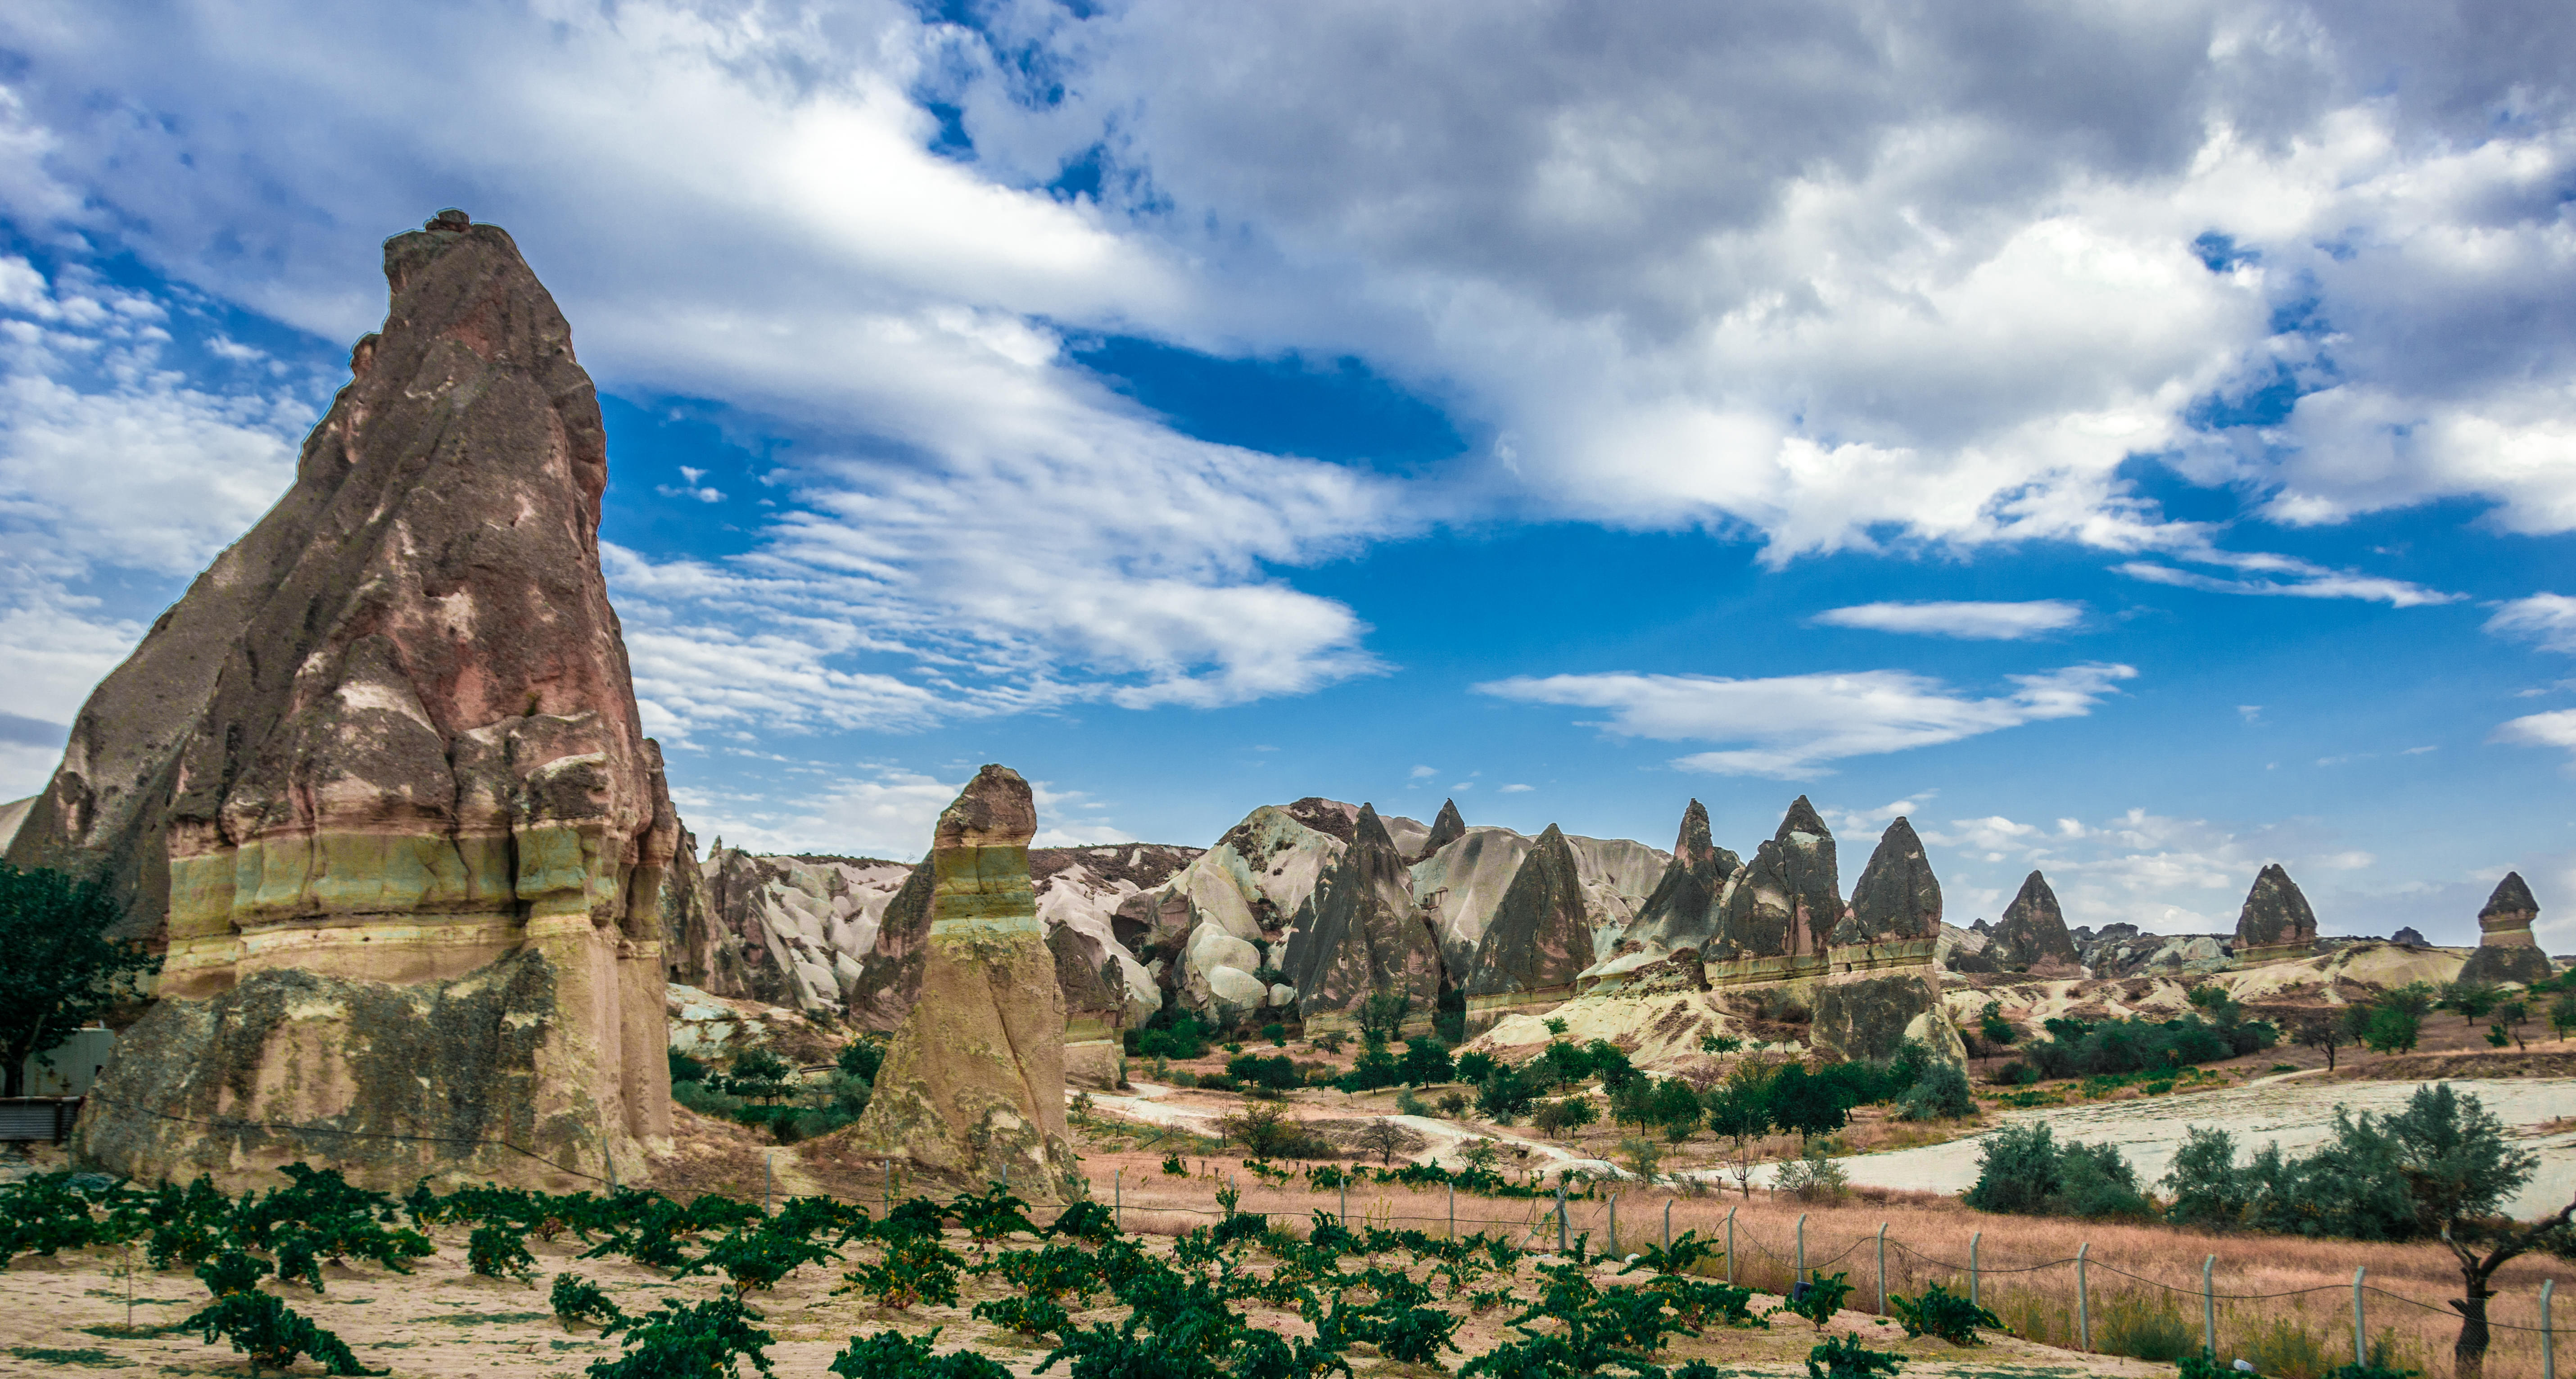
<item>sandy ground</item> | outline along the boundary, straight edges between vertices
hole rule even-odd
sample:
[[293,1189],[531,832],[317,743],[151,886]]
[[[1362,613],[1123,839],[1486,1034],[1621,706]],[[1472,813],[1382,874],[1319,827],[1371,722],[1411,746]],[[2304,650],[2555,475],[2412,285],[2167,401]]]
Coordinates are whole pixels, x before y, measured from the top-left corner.
[[[2382,1114],[2402,1109],[2416,1084],[2391,1082],[2325,1082],[2305,1073],[2268,1079],[2247,1086],[2192,1094],[2005,1112],[2004,1123],[2044,1123],[2059,1140],[2116,1144],[2147,1185],[2162,1177],[2190,1128],[2211,1125],[2233,1133],[2241,1155],[2276,1142],[2286,1151],[2308,1149],[2330,1138],[2335,1109]],[[1977,1180],[1979,1135],[1938,1145],[1840,1160],[1853,1184],[1946,1192],[1963,1191]],[[2576,1113],[2576,1079],[2453,1080],[2454,1089],[2474,1094],[2510,1127],[2527,1128]],[[2541,1168],[2511,1206],[2525,1218],[2555,1209],[2576,1192],[2576,1131],[2518,1139],[2518,1146],[2541,1154]],[[1755,1181],[1768,1182],[1769,1170],[1761,1170]]]

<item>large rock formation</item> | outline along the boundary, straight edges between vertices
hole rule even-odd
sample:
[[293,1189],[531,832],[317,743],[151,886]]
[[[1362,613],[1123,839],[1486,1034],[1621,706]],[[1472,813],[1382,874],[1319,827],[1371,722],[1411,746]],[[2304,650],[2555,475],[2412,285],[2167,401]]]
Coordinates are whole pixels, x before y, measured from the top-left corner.
[[1794,801],[1772,839],[1758,846],[1753,858],[1730,877],[1721,905],[1716,930],[1702,952],[1710,961],[1822,955],[1844,916],[1834,838],[1803,794]]
[[1036,1202],[1059,1200],[1078,1172],[1065,1127],[1063,1062],[1065,1011],[1029,877],[1027,846],[1037,828],[1032,793],[1022,777],[999,765],[986,765],[939,818],[929,865],[936,876],[918,996],[890,1044],[865,1113],[850,1133],[853,1153],[902,1163],[910,1174],[948,1187],[973,1187],[1007,1176],[1016,1194]]
[[2509,872],[2498,884],[2478,916],[2482,940],[2462,970],[2459,981],[2481,983],[2527,983],[2550,977],[2554,969],[2548,957],[2537,945],[2531,929],[2539,911],[2536,900],[2518,873]]
[[159,1003],[132,1029],[85,1112],[76,1150],[91,1164],[134,1176],[247,1175],[296,1157],[332,1161],[379,1185],[435,1173],[567,1181],[569,1172],[642,1176],[645,1140],[668,1135],[661,896],[679,834],[655,745],[641,735],[625,650],[599,567],[597,533],[607,463],[600,412],[562,317],[505,232],[444,211],[424,229],[386,241],[383,264],[393,298],[384,329],[355,346],[353,378],[305,443],[291,491],[201,577],[83,707],[62,764],[10,848],[10,861],[105,876],[127,909],[126,931],[166,949]]
[[1443,806],[1435,817],[1428,834],[1419,849],[1408,853],[1408,861],[1418,862],[1465,836],[1468,830],[1453,799],[1444,799]]
[[1729,877],[1742,865],[1736,854],[1713,843],[1708,815],[1702,803],[1694,798],[1687,804],[1671,859],[1625,934],[1623,946],[1674,951],[1703,949],[1715,932],[1718,906]]
[[1990,935],[1987,954],[2005,971],[2025,971],[2032,975],[2053,978],[2082,977],[2082,966],[2057,900],[2040,871],[2032,871]]
[[1849,910],[1833,932],[1833,969],[1819,988],[1813,1008],[1812,1038],[1817,1045],[1853,1057],[1890,1057],[1905,1038],[1916,1038],[1952,1059],[1964,1059],[1964,1046],[1939,1012],[1940,997],[1931,959],[1942,929],[1942,894],[1920,841],[1905,817],[1892,821],[1855,884]]
[[1508,1013],[1534,1013],[1572,997],[1576,976],[1593,964],[1593,933],[1577,858],[1561,831],[1552,823],[1529,850],[1483,933],[1463,982],[1470,1031],[1484,1028]]
[[2313,956],[2317,931],[2316,915],[2301,891],[2279,864],[2271,863],[2259,870],[2241,910],[2235,933],[2233,957],[2240,967]]
[[1401,852],[1371,806],[1363,805],[1355,821],[1353,840],[1324,875],[1298,916],[1285,948],[1285,973],[1297,992],[1299,1013],[1311,1032],[1354,1026],[1362,1001],[1381,991],[1406,998],[1405,1031],[1426,1030],[1436,1014],[1443,974],[1437,941],[1412,902]]

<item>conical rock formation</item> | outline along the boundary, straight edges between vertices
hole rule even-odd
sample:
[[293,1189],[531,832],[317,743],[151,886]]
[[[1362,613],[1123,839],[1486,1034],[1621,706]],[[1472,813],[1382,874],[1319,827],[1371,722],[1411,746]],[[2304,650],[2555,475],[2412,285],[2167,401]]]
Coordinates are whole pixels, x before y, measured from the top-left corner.
[[1432,824],[1429,833],[1420,848],[1409,857],[1408,861],[1417,862],[1434,854],[1444,847],[1466,835],[1467,827],[1453,799],[1444,799],[1443,805]]
[[1623,946],[1674,951],[1705,948],[1716,930],[1718,905],[1730,876],[1742,865],[1736,854],[1713,843],[1708,814],[1703,804],[1694,798],[1688,803],[1678,831],[1672,859],[1623,937]]
[[1931,959],[1941,931],[1942,895],[1922,845],[1907,819],[1899,817],[1888,826],[1854,886],[1849,912],[1835,931],[1835,970],[1817,990],[1812,1027],[1815,1043],[1850,1058],[1886,1058],[1907,1038],[1918,1038],[1947,1058],[1964,1059],[1964,1046],[1939,1011],[1939,993]]
[[2084,973],[2071,935],[2066,927],[2058,901],[2041,872],[2033,870],[1991,934],[1987,954],[2006,971],[2025,970],[2031,975],[2056,978],[2080,977]]
[[2318,925],[2312,907],[2283,867],[2276,863],[2261,868],[2241,909],[2235,933],[2233,959],[2240,966],[2305,958],[2313,954]]
[[2538,947],[2531,928],[2538,914],[2538,904],[2520,874],[2509,872],[2499,883],[2478,915],[2482,941],[2461,971],[2459,981],[2479,983],[2527,983],[2549,977],[2554,969],[2546,954]]
[[1839,889],[1835,839],[1803,794],[1792,803],[1773,839],[1758,845],[1754,857],[1730,878],[1720,908],[1716,931],[1703,953],[1710,961],[1822,954],[1846,910]]
[[128,908],[127,931],[167,949],[158,1003],[128,1035],[85,1114],[76,1151],[98,1166],[142,1177],[245,1173],[295,1158],[327,1159],[376,1184],[446,1173],[546,1180],[545,1160],[576,1172],[643,1174],[643,1140],[669,1134],[660,913],[663,876],[680,835],[655,745],[641,735],[625,650],[599,566],[597,532],[607,464],[600,412],[563,318],[506,233],[451,211],[384,244],[391,306],[383,331],[354,348],[353,379],[305,442],[293,487],[250,533],[223,554],[83,708],[61,766],[10,849],[10,861],[102,876]]
[[1471,1030],[1482,1029],[1509,1012],[1533,1013],[1571,997],[1576,976],[1592,964],[1594,943],[1577,856],[1557,826],[1550,824],[1526,855],[1482,936],[1464,981]]
[[850,1134],[852,1151],[863,1158],[895,1160],[910,1174],[945,1186],[975,1188],[1007,1176],[1016,1195],[1035,1202],[1059,1201],[1078,1172],[1065,1127],[1064,1007],[1029,877],[1027,850],[1036,828],[1032,791],[1019,774],[987,764],[939,818],[929,863],[936,877],[917,995],[885,1054],[869,1105]]
[[1352,842],[1324,875],[1298,917],[1285,949],[1286,974],[1299,993],[1299,1010],[1310,1032],[1355,1026],[1362,1001],[1381,991],[1407,999],[1406,1030],[1426,1030],[1435,1016],[1443,972],[1437,939],[1412,902],[1402,855],[1371,805],[1363,805],[1355,822]]

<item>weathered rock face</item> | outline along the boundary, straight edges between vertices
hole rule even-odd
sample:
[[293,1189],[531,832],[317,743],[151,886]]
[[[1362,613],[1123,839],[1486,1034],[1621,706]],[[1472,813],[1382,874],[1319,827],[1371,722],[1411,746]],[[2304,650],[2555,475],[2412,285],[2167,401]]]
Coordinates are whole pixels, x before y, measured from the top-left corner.
[[2057,900],[2041,872],[2034,869],[1991,933],[1987,953],[2003,970],[2027,970],[2031,975],[2062,978],[2083,976],[2081,964]]
[[1027,846],[1037,827],[1028,783],[1007,768],[987,764],[939,819],[929,866],[936,876],[917,998],[894,1035],[865,1112],[849,1134],[859,1156],[902,1161],[913,1174],[943,1185],[973,1188],[1007,1174],[1015,1193],[1034,1202],[1060,1200],[1077,1169],[1064,1124],[1064,1007],[1029,877]]
[[1576,976],[1593,963],[1593,937],[1577,859],[1560,830],[1551,823],[1528,852],[1482,936],[1464,981],[1471,1029],[1490,1023],[1505,1002],[1514,1010],[1527,1011],[1571,997]]
[[1363,805],[1355,822],[1354,839],[1326,873],[1299,914],[1285,948],[1285,973],[1299,994],[1299,1013],[1312,1031],[1354,1024],[1362,1001],[1381,990],[1408,997],[1407,1032],[1428,1028],[1436,1013],[1443,972],[1436,938],[1411,901],[1402,854],[1371,806]]
[[1964,1060],[1964,1046],[1939,1013],[1940,999],[1932,961],[1943,927],[1941,890],[1910,821],[1900,816],[1888,826],[1855,884],[1848,913],[1834,931],[1836,966],[1816,992],[1811,1030],[1815,1044],[1853,1058],[1888,1058],[1907,1037],[1922,1039],[1940,1055]]
[[2410,926],[2399,928],[2392,937],[2390,941],[2397,944],[2412,947],[2422,948],[2431,946],[2426,938],[2417,930]]
[[2482,941],[2461,972],[2460,981],[2484,983],[2526,983],[2551,977],[2554,969],[2546,954],[2537,946],[2531,929],[2539,911],[2536,900],[2519,874],[2509,872],[2499,883],[2478,915]]
[[1443,806],[1436,816],[1426,838],[1418,850],[1408,852],[1408,862],[1419,862],[1466,835],[1467,829],[1462,816],[1452,799],[1444,799]]
[[2263,866],[2252,885],[2240,913],[2234,937],[2234,958],[2242,965],[2311,957],[2317,934],[2316,916],[2303,894],[2278,863]]
[[1445,971],[1460,979],[1473,968],[1476,951],[1494,915],[1535,841],[1514,831],[1497,827],[1474,827],[1409,868],[1410,892],[1439,942]]
[[1846,911],[1840,892],[1834,839],[1805,796],[1795,799],[1772,840],[1759,845],[1753,858],[1728,879],[1715,932],[1702,952],[1711,961],[1824,953]]
[[[901,1019],[902,1008],[885,1009],[890,984],[908,1004],[910,980],[917,979],[919,942],[927,922],[928,875],[912,885],[918,865],[891,860],[816,855],[759,855],[719,845],[708,858],[710,904],[721,943],[730,949],[741,974],[739,990],[691,982],[711,992],[816,1012],[846,1011],[862,1027],[886,1031]],[[909,885],[912,904],[897,913]]]
[[[293,489],[196,582],[82,710],[61,766],[9,850],[12,861],[105,876],[129,907],[129,931],[166,947],[160,1002],[84,1124],[84,1152],[106,1167],[154,1176],[188,1162],[200,1130],[140,1110],[193,1107],[216,1118],[433,1131],[488,1112],[453,1106],[518,1087],[508,1125],[564,1147],[562,1162],[596,1173],[610,1153],[630,1178],[643,1171],[641,1139],[669,1133],[663,1026],[662,892],[680,832],[654,744],[642,737],[623,643],[600,570],[596,535],[607,465],[600,413],[562,317],[504,232],[445,213],[384,245],[392,305],[383,331],[358,343],[350,383],[305,443]],[[388,1072],[414,1033],[376,1023],[425,1013],[452,1025],[506,1007],[508,1038],[450,1028],[422,1095],[335,1101]],[[235,1168],[266,1167],[266,1155],[346,1158],[344,1135],[236,1143]],[[275,1054],[255,1053],[225,1013],[274,1025]],[[390,1162],[357,1157],[352,1166],[380,1179]]]
[[[2144,976],[2202,974],[2226,970],[2241,964],[2229,936],[2212,934],[2192,935],[2158,935],[2133,932],[2080,946],[2082,964],[2095,978],[2110,979]],[[2289,957],[2308,956],[2305,947]]]
[[667,979],[717,995],[741,998],[750,995],[750,978],[743,965],[741,949],[716,915],[708,870],[698,863],[696,839],[684,827],[670,867],[666,872],[659,902]]
[[1704,948],[1715,933],[1718,905],[1728,880],[1742,864],[1736,854],[1713,843],[1706,807],[1693,798],[1686,807],[1670,862],[1623,937],[1626,946],[1673,951]]

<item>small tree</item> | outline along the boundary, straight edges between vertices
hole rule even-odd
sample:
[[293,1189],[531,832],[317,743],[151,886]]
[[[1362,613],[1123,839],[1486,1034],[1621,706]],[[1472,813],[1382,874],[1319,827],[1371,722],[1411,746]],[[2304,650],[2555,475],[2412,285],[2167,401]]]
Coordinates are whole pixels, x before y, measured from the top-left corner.
[[2576,1029],[2576,994],[2561,994],[2549,1006],[2548,1021],[2562,1042]]
[[1417,1036],[1405,1040],[1405,1050],[1399,1064],[1403,1081],[1414,1086],[1426,1086],[1451,1081],[1455,1073],[1448,1046],[1435,1037]]
[[2493,1011],[2502,999],[2501,989],[2491,984],[2466,981],[2454,981],[2444,984],[2439,990],[2438,1007],[2463,1015],[2465,1023],[2473,1025]]
[[2374,1050],[2383,1053],[2412,1051],[2420,1039],[2420,1016],[2399,1005],[2383,1004],[2372,1011],[2362,1034],[2362,1042]]
[[2522,1027],[2530,1018],[2529,1007],[2522,999],[2500,1000],[2493,1011],[2497,1024],[2510,1033],[2518,1051],[2527,1051],[2527,1045],[2524,1041]]
[[1393,1120],[1381,1118],[1364,1124],[1354,1137],[1354,1143],[1365,1153],[1377,1153],[1381,1159],[1382,1166],[1389,1164],[1396,1153],[1407,1151],[1416,1140],[1415,1135]]
[[1738,1183],[1748,1198],[1751,1170],[1750,1143],[1771,1131],[1773,1127],[1763,1068],[1748,1061],[1737,1065],[1737,1069],[1702,1098],[1707,1120],[1713,1132],[1733,1142],[1739,1154]]
[[141,979],[159,970],[161,960],[137,944],[109,939],[105,933],[122,915],[104,887],[43,868],[23,870],[0,862],[0,1096],[24,1096],[23,1069],[27,1060],[52,1048],[67,1035],[123,1003],[141,998]]
[[1697,1093],[1688,1083],[1678,1078],[1668,1078],[1655,1083],[1652,1106],[1652,1121],[1664,1131],[1667,1138],[1677,1144],[1687,1141],[1700,1125],[1704,1112]]
[[2328,1067],[2331,1072],[2336,1066],[2336,1049],[2353,1041],[2340,1020],[2326,1016],[2312,1016],[2303,1020],[2295,1027],[2294,1036],[2299,1044],[2322,1052],[2328,1059]]
[[1411,999],[1410,994],[1381,986],[1361,1001],[1354,1016],[1365,1039],[1382,1044],[1392,1040],[1399,1034],[1403,1022],[1410,1009]]
[[2502,1214],[2506,1203],[2537,1171],[2539,1156],[2510,1147],[2502,1122],[2473,1096],[2460,1096],[2446,1083],[2416,1089],[2405,1110],[2385,1119],[2380,1126],[2396,1143],[2420,1230],[2438,1234],[2458,1262],[2464,1281],[2464,1297],[2450,1303],[2464,1321],[2454,1351],[2456,1379],[2479,1379],[2490,1338],[2487,1311],[2492,1276],[2505,1262],[2539,1248],[2562,1254],[2576,1249],[2576,1200],[2536,1223],[2518,1224]]

